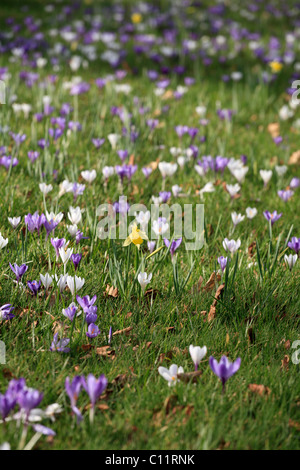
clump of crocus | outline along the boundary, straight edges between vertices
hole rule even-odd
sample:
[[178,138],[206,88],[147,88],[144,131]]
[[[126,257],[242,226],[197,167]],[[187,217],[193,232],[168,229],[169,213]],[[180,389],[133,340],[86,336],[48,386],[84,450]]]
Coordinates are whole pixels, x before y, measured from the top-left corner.
[[225,391],[225,385],[228,379],[232,376],[239,370],[241,363],[241,358],[237,358],[232,364],[226,356],[222,356],[220,361],[218,364],[218,361],[212,356],[210,356],[209,360],[209,364],[212,370],[220,379],[222,383],[223,389],[223,394]]

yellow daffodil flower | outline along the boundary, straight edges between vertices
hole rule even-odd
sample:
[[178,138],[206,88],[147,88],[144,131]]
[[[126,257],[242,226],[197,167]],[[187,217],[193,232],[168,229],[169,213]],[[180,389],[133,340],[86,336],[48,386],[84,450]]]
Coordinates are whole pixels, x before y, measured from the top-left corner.
[[142,15],[138,13],[134,13],[131,17],[131,19],[134,24],[138,24],[141,23],[142,19]]
[[280,64],[282,63],[275,61],[273,61],[269,63],[269,67],[270,66],[273,73],[278,73],[282,70],[283,66],[283,64]]
[[148,240],[148,238],[146,234],[142,231],[139,229],[138,229],[136,224],[135,223],[132,227],[132,231],[131,232],[125,241],[123,245],[123,246],[127,246],[131,244],[132,243],[138,247],[139,248],[141,244],[142,244],[144,240]]

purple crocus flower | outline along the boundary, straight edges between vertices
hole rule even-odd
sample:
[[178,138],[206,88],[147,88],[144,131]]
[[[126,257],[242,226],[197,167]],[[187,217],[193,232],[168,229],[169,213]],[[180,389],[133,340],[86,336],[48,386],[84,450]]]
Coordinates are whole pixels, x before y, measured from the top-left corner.
[[76,241],[76,245],[78,245],[80,243],[81,239],[87,239],[90,237],[85,237],[83,233],[83,231],[82,233],[79,229],[76,233],[75,239]]
[[12,132],[10,132],[10,134],[17,146],[18,146],[25,141],[27,136],[25,135],[27,134],[22,134],[20,133],[16,134]]
[[278,136],[273,138],[273,142],[277,145],[280,145],[278,144],[282,143],[283,139],[282,136]]
[[73,85],[70,91],[70,95],[73,96],[82,94],[88,92],[90,88],[90,85],[86,82],[83,82]]
[[69,344],[70,340],[69,338],[65,338],[59,339],[58,337],[58,333],[55,333],[50,347],[50,351],[55,351],[67,353],[70,352],[70,348],[66,346]]
[[147,244],[148,249],[150,252],[151,253],[155,250],[156,244],[156,242],[154,241],[148,241]]
[[300,238],[294,237],[293,236],[290,242],[288,242],[288,247],[293,250],[296,254],[298,254],[300,250]]
[[94,138],[93,137],[92,142],[96,148],[97,149],[98,149],[104,144],[105,140],[104,138]]
[[0,394],[0,417],[1,415],[3,421],[5,422],[5,420],[9,414],[13,409],[15,406],[16,400],[13,399],[11,395],[12,394],[7,393],[5,394]]
[[25,216],[25,224],[26,224],[29,231],[30,232],[34,232],[32,231],[37,230],[38,234],[42,225],[44,225],[46,218],[44,214],[39,215],[37,211],[32,215],[29,212],[29,214]]
[[88,332],[87,330],[86,336],[90,338],[94,338],[98,336],[100,334],[100,330],[99,330],[98,326],[93,323],[90,323],[88,327]]
[[56,255],[56,260],[60,259],[59,258],[59,249],[65,245],[66,241],[63,237],[62,239],[56,238],[51,238],[51,240],[50,240],[52,245],[55,249]]
[[9,320],[15,317],[14,316],[12,313],[15,307],[12,307],[11,304],[6,304],[0,307],[0,321],[1,319],[5,320]]
[[294,191],[290,190],[279,190],[277,194],[284,202],[288,202],[289,199],[294,195]]
[[162,191],[158,193],[160,194],[159,195],[163,203],[165,203],[169,200],[171,196],[171,192],[166,191]]
[[88,325],[92,324],[96,324],[95,323],[98,317],[97,312],[97,306],[94,305],[87,308],[85,312],[86,315],[85,320]]
[[112,339],[112,328],[111,325],[109,329],[108,340],[108,344],[110,344]]
[[148,178],[152,172],[152,169],[151,168],[143,167],[142,170],[143,173],[146,178],[147,180]]
[[209,360],[209,364],[212,370],[220,379],[222,383],[223,387],[223,393],[225,390],[225,385],[226,381],[238,371],[240,367],[241,363],[241,358],[237,358],[233,363],[230,362],[226,356],[222,356],[220,361],[218,364],[218,361],[212,356],[210,356]]
[[72,187],[71,192],[73,192],[74,199],[74,203],[77,200],[78,196],[82,195],[85,189],[85,185],[84,184],[80,184],[76,182],[75,181]]
[[78,307],[73,303],[69,305],[70,306],[62,310],[63,315],[71,321],[73,321],[75,316],[77,316]]
[[19,392],[17,399],[17,401],[22,411],[25,413],[26,421],[28,421],[28,418],[31,411],[39,405],[43,398],[43,393],[42,393],[35,389],[25,388]]
[[[175,252],[178,248],[180,245],[182,241],[182,238],[180,238],[176,240],[172,240],[170,250],[171,258],[173,258]],[[163,239],[166,247],[169,248],[170,244],[170,241],[166,238]]]
[[82,255],[80,254],[72,254],[70,258],[73,263],[75,270],[75,271],[77,270],[79,265],[82,258]]
[[38,281],[34,280],[32,281],[27,281],[27,284],[29,288],[36,297],[40,289],[41,285],[41,281]]
[[18,283],[22,277],[28,269],[28,266],[25,264],[21,264],[23,265],[19,266],[15,263],[14,263],[13,267],[10,262],[9,265],[11,269],[16,276],[16,277]]
[[77,295],[76,298],[77,301],[82,308],[85,313],[89,310],[89,308],[93,306],[95,303],[97,299],[97,296],[95,295],[91,298],[87,295],[82,298]]
[[282,214],[283,213],[278,214],[277,211],[275,211],[272,213],[271,213],[268,211],[264,211],[263,214],[266,219],[271,221],[271,223],[272,227],[274,223],[281,218]]
[[4,166],[6,169],[8,171],[10,167],[15,167],[19,162],[17,158],[13,158],[10,156],[5,156],[5,155],[0,158],[0,165]]
[[44,226],[46,230],[46,241],[53,230],[53,233],[58,224],[58,222],[52,219],[49,221],[46,219],[44,222]]
[[86,379],[87,380],[83,379],[83,386],[87,393],[90,399],[92,406],[93,410],[95,408],[95,404],[97,400],[106,388],[108,383],[108,381],[104,374],[103,374],[98,378],[100,379],[96,379],[93,374],[89,374]]
[[299,187],[300,185],[300,178],[295,177],[293,178],[292,179],[290,183],[290,187],[291,189],[295,189]]
[[218,262],[221,268],[222,272],[224,272],[225,271],[228,260],[228,258],[226,257],[221,256],[218,258]]
[[123,162],[125,161],[128,156],[128,151],[126,150],[118,150],[117,153],[119,157],[122,161]]
[[72,410],[77,417],[77,421],[78,423],[83,419],[82,415],[76,405],[81,388],[83,384],[83,381],[81,376],[75,376],[71,383],[69,377],[66,378],[65,383],[65,388],[66,392],[69,397],[71,404],[71,406]]
[[41,154],[37,151],[29,151],[28,154],[27,153],[29,160],[30,158],[31,163],[34,163],[39,156]]

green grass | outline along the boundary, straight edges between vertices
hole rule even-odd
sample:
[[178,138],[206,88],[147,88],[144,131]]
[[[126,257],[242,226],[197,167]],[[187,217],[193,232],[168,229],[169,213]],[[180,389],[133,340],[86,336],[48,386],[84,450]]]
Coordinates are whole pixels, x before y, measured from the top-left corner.
[[[298,190],[286,205],[277,195],[277,190],[285,188],[299,172],[295,165],[288,165],[287,172],[280,182],[274,169],[272,180],[265,190],[259,174],[260,169],[274,168],[274,164],[288,164],[290,155],[299,148],[299,131],[293,128],[290,121],[280,122],[280,132],[285,142],[277,148],[267,130],[268,123],[278,122],[278,111],[285,102],[288,72],[284,69],[273,85],[268,86],[258,81],[257,66],[244,56],[238,59],[234,67],[245,75],[240,83],[223,83],[220,78],[224,71],[220,65],[209,71],[200,66],[187,63],[189,75],[195,75],[196,82],[181,99],[160,100],[153,93],[154,86],[146,77],[147,64],[133,54],[126,59],[129,69],[134,65],[139,69],[137,75],[130,73],[124,80],[134,90],[127,96],[113,93],[110,87],[100,92],[92,82],[110,71],[97,63],[75,73],[91,84],[91,91],[78,98],[78,118],[83,130],[71,135],[68,147],[52,143],[33,166],[28,164],[27,151],[37,149],[36,141],[46,136],[45,122],[31,125],[31,118],[16,117],[9,105],[0,107],[0,126],[8,124],[14,132],[23,131],[28,137],[18,153],[19,165],[8,173],[0,167],[0,231],[10,242],[0,253],[0,305],[10,303],[16,307],[14,320],[0,323],[0,338],[7,346],[7,364],[0,366],[0,393],[4,392],[11,377],[24,377],[28,385],[44,392],[41,408],[55,402],[62,404],[63,410],[54,423],[42,421],[57,432],[53,439],[42,437],[34,448],[40,449],[282,449],[299,449],[300,403],[299,366],[292,362],[292,343],[299,339],[299,261],[290,274],[283,260],[287,235],[299,237]],[[134,145],[124,138],[119,148],[128,148],[140,168],[124,192],[131,204],[138,202],[150,206],[152,194],[157,196],[162,187],[160,172],[156,169],[147,182],[139,170],[156,159],[173,161],[168,148],[181,145],[173,128],[180,124],[197,127],[199,119],[195,111],[197,104],[205,104],[210,124],[199,132],[206,135],[206,142],[200,145],[200,155],[222,155],[236,158],[247,154],[249,170],[238,199],[231,201],[221,184],[215,185],[215,192],[204,195],[205,213],[205,244],[199,252],[185,252],[183,243],[176,254],[181,278],[187,277],[193,256],[194,268],[184,291],[179,295],[175,293],[170,254],[160,265],[149,286],[157,291],[156,298],[143,298],[138,283],[134,281],[137,263],[135,246],[122,247],[122,240],[111,243],[95,238],[96,209],[101,203],[116,201],[120,193],[116,177],[111,178],[105,193],[102,178],[102,166],[119,164],[120,160],[107,141],[99,151],[91,143],[91,137],[105,137],[112,132],[122,133],[122,123],[110,113],[111,106],[121,106],[133,114],[133,121],[141,134]],[[40,237],[24,231],[24,215],[45,209],[39,186],[41,172],[45,172],[45,181],[55,187],[46,198],[47,211],[64,212],[64,218],[55,231],[55,236],[68,238],[68,207],[78,205],[84,210],[82,230],[89,239],[81,242],[73,251],[84,254],[77,274],[86,281],[78,295],[97,295],[98,321],[102,334],[90,342],[96,347],[89,349],[85,332],[81,335],[81,317],[76,320],[70,355],[48,351],[56,328],[68,338],[71,328],[60,312],[73,301],[69,290],[60,297],[54,289],[36,299],[29,292],[16,289],[8,263],[28,262],[29,268],[22,282],[39,278],[39,274],[64,272],[61,263],[54,265],[54,250],[49,241],[45,244],[45,230]],[[85,416],[81,426],[77,426],[64,390],[65,377],[106,374],[109,382],[108,390],[99,401],[93,426],[89,424],[86,393],[80,395],[78,405]],[[225,237],[242,240],[234,280],[232,267],[226,290],[217,303],[215,319],[209,323],[203,311],[209,312],[216,290],[196,292],[195,286],[202,275],[205,285],[213,271],[219,268],[217,258],[225,253],[221,243]],[[173,363],[183,366],[185,372],[192,371],[194,367],[188,352],[189,344],[207,346],[208,354],[199,367],[204,372],[196,384],[180,382],[171,389],[158,373],[159,365],[168,367]],[[197,204],[201,201],[196,191],[215,178],[211,172],[204,179],[196,174],[192,160],[166,182],[166,191],[174,184],[182,185],[185,196],[172,202]],[[17,94],[19,102],[32,103],[34,113],[40,108],[42,92],[36,84],[30,90],[17,78],[22,67],[8,62],[8,55],[0,57],[0,66],[9,66],[11,92]],[[209,368],[208,359],[211,354],[218,359],[225,354],[232,360],[242,357],[241,369],[228,382],[224,396],[220,382]],[[71,193],[57,200],[58,186],[63,180],[78,181],[82,170],[96,168],[97,178],[74,205]],[[62,103],[74,101],[61,85],[72,77],[69,67],[63,63],[55,86],[47,89],[58,112]],[[169,112],[158,116],[162,126],[151,133],[133,105],[133,96],[138,96],[144,106],[149,106],[149,118],[165,104],[171,105]],[[256,249],[249,258],[248,247],[253,241],[258,241],[262,262],[273,261],[280,233],[279,253],[272,275],[268,273],[261,277],[258,264],[248,268],[249,263],[258,261]],[[13,449],[17,447],[21,432],[14,421],[0,426],[0,442],[9,441]],[[248,206],[257,208],[259,214],[252,220],[245,219],[232,233],[231,211],[243,213]],[[129,334],[114,335],[111,345],[113,356],[104,357],[97,354],[96,348],[107,345],[109,326],[115,331],[133,327]],[[224,108],[235,108],[237,112],[230,127],[216,116],[216,101]],[[283,212],[283,217],[273,225],[272,240],[263,214],[265,210]],[[114,256],[123,263],[121,276],[128,278],[122,294],[114,263]],[[270,389],[270,393],[262,396],[249,390],[249,384],[261,384]],[[17,4],[6,3],[0,9],[7,15],[20,15]],[[161,253],[146,261],[145,269],[148,274],[154,270]],[[6,218],[22,215],[22,223],[14,232]],[[105,295],[107,284],[118,288],[119,292],[116,298]],[[222,181],[234,184],[235,178],[226,169]],[[169,89],[173,90],[183,81],[172,75]],[[13,146],[9,134],[2,134],[1,145]],[[53,21],[42,14],[46,34]],[[27,2],[31,6],[39,17],[38,2]],[[40,74],[44,77],[53,72],[48,65]],[[289,359],[288,368],[281,365],[286,355]],[[53,183],[52,174],[54,169],[58,171],[57,180]],[[183,140],[182,147],[187,148],[190,140]],[[270,18],[265,22],[276,29]],[[110,273],[108,260],[113,260]],[[34,434],[30,429],[27,441]],[[73,273],[69,263],[67,271]]]

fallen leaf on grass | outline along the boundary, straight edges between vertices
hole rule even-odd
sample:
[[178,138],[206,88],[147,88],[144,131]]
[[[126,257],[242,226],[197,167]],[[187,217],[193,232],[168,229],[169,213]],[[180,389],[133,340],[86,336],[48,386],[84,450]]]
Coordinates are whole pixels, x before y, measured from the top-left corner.
[[248,255],[251,259],[254,256],[256,248],[256,243],[255,241],[251,243],[248,248]]
[[267,129],[270,134],[272,138],[278,137],[280,134],[280,127],[279,123],[270,123],[267,128]]
[[283,360],[281,362],[281,370],[285,370],[288,371],[289,369],[289,360],[290,360],[288,355],[285,355]]
[[104,294],[105,295],[107,295],[115,298],[118,297],[118,288],[116,287],[111,286],[107,285],[106,290]]
[[225,284],[221,284],[218,288],[216,292],[214,300],[210,308],[210,310],[208,314],[207,321],[210,322],[215,318],[216,312],[216,306],[221,295],[225,287]]
[[178,379],[186,383],[193,382],[191,383],[196,383],[203,373],[202,370],[200,370],[196,371],[187,373],[183,373],[177,374]]
[[112,359],[116,358],[115,357],[115,350],[111,349],[111,347],[109,346],[104,346],[96,348],[96,351],[97,355],[104,357],[109,357]]
[[261,396],[269,396],[271,392],[270,388],[265,386],[261,384],[249,384],[248,387],[248,389],[252,392],[257,394]]
[[290,165],[300,164],[300,150],[299,150],[295,152],[290,156],[288,163]]
[[294,428],[298,431],[300,431],[300,423],[297,422],[291,419],[289,419],[289,427],[293,427]]
[[120,334],[124,334],[128,335],[130,332],[131,330],[132,332],[133,327],[128,327],[121,330],[118,330],[113,333],[113,336],[120,335]]

